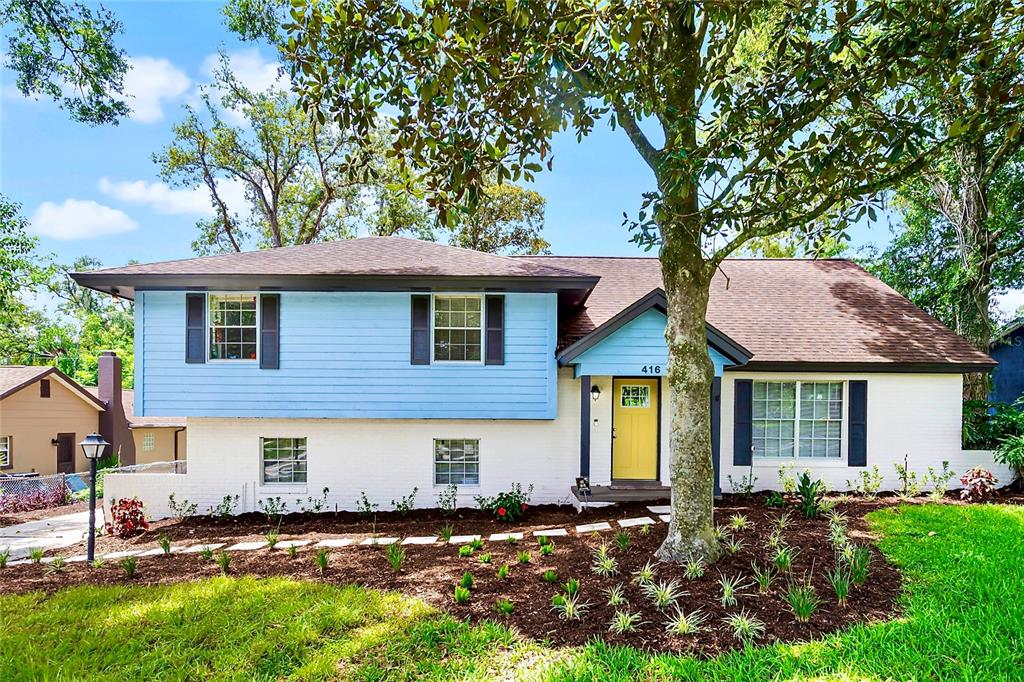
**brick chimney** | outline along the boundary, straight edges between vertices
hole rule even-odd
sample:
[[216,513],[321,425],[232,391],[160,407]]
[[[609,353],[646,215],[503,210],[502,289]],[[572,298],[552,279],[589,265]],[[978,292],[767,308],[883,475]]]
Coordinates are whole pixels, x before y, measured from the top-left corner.
[[100,433],[107,442],[112,443],[109,451],[118,454],[119,464],[123,466],[135,464],[135,450],[133,437],[128,427],[128,421],[124,412],[122,396],[122,360],[112,351],[104,351],[98,359],[98,396],[108,409],[101,413],[99,419]]

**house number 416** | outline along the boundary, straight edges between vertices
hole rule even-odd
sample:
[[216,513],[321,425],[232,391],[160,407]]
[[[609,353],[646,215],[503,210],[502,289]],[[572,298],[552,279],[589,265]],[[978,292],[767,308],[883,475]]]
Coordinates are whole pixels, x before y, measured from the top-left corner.
[[641,374],[652,374],[659,375],[662,373],[662,369],[661,365],[644,365],[641,369]]

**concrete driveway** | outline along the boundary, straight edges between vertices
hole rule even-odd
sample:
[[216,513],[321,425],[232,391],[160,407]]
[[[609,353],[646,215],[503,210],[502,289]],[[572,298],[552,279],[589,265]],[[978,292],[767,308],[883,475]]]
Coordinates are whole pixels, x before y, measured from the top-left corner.
[[[82,541],[86,538],[88,527],[88,511],[84,511],[37,520],[11,526],[0,528],[0,553],[6,548],[11,551],[11,560],[27,557],[31,548],[40,547],[49,550],[58,549],[72,545]],[[102,507],[98,506],[96,512],[96,528],[102,528],[103,522]]]

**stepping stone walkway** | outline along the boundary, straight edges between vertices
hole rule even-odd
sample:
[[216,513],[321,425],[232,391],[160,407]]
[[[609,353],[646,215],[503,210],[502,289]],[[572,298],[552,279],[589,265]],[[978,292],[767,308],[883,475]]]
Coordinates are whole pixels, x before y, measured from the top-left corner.
[[362,545],[367,546],[380,545],[388,545],[393,544],[399,540],[399,538],[391,537],[379,537],[377,538],[368,538],[359,543]]
[[670,514],[663,514],[659,516],[660,520],[666,523],[670,522],[671,518]]
[[112,552],[101,556],[105,560],[109,560],[128,557],[137,555],[142,553],[142,550],[127,550],[123,551]]
[[[137,555],[139,557],[146,557],[160,555],[164,554],[163,548],[158,547],[153,549],[147,550],[142,552]],[[171,547],[171,552],[180,551],[182,547]]]
[[418,537],[407,537],[400,543],[403,545],[427,545],[434,544],[438,538],[435,536],[422,536]]
[[594,532],[604,530],[611,530],[611,526],[607,521],[580,525],[576,525],[576,532],[583,533]]
[[618,521],[619,525],[624,528],[646,525],[651,525],[657,523],[654,519],[647,517],[635,517],[637,518],[622,519]]
[[269,545],[268,541],[253,541],[251,542],[241,542],[228,547],[227,550],[232,551],[252,551],[260,549]]
[[463,535],[461,536],[452,536],[448,541],[449,544],[463,544],[471,542],[475,540],[481,539],[481,535]]
[[336,538],[332,539],[325,539],[319,542],[315,545],[316,547],[337,548],[347,547],[353,543],[353,540],[349,538]]
[[554,537],[567,536],[568,532],[565,528],[554,528],[540,531],[533,531],[532,534],[535,537]]
[[506,541],[510,538],[515,538],[513,539],[519,540],[523,539],[523,532],[509,532],[507,533],[495,533],[490,535],[489,538],[490,541]]
[[69,557],[66,561],[69,563],[78,563],[87,561],[87,555],[83,554],[76,555]]
[[670,514],[672,508],[668,505],[654,505],[646,507],[650,512],[656,514]]
[[276,548],[287,549],[291,547],[296,547],[296,548],[308,545],[311,543],[311,540],[283,540],[285,541],[280,541],[276,544]]
[[191,546],[181,550],[181,553],[189,554],[202,552],[204,549],[215,550],[224,547],[227,543],[210,543],[212,544],[207,544]]

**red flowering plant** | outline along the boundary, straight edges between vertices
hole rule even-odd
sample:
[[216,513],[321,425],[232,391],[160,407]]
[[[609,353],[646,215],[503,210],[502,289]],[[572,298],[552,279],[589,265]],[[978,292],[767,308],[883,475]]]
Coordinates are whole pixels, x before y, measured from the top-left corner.
[[532,484],[524,491],[520,483],[515,483],[509,491],[501,492],[492,497],[478,496],[474,498],[481,509],[492,513],[500,522],[513,522],[525,516],[528,508],[528,503],[533,490]]
[[961,482],[964,487],[961,491],[961,499],[970,502],[982,502],[988,499],[994,495],[998,481],[992,473],[981,467],[976,467],[963,474],[961,478]]
[[143,502],[136,498],[114,500],[111,506],[111,520],[104,525],[107,533],[125,539],[144,533],[150,528],[145,516]]

